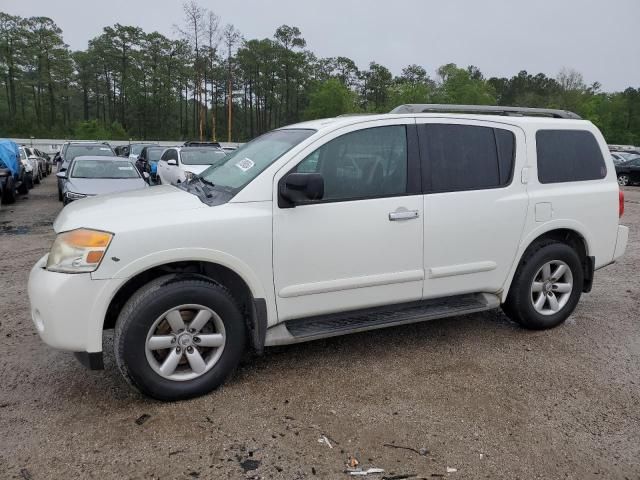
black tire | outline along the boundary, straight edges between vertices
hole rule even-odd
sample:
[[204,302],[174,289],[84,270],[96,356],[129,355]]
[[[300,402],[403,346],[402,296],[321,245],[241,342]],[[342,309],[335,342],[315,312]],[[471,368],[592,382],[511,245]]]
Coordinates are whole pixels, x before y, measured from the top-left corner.
[[29,179],[30,178],[25,175],[21,184],[19,188],[18,189],[18,193],[24,195],[28,194],[29,186]]
[[59,186],[58,187],[58,201],[63,202],[64,200],[62,192]]
[[9,177],[5,186],[2,193],[2,203],[7,204],[11,204],[15,203],[16,199],[16,191],[14,182],[12,177]]
[[[574,311],[581,296],[584,282],[584,272],[580,258],[575,249],[564,243],[552,240],[548,240],[535,243],[526,251],[519,265],[510,288],[507,299],[502,308],[506,315],[512,320],[527,329],[540,330],[553,328],[564,322]],[[573,288],[566,304],[556,313],[549,315],[543,315],[534,308],[531,289],[534,278],[537,273],[544,264],[551,261],[562,261],[568,266],[573,277]]]
[[42,179],[42,176],[39,170],[38,173],[35,178],[34,180],[34,184],[40,184]]
[[[228,290],[203,277],[168,275],[157,279],[140,288],[130,299],[123,308],[116,322],[114,344],[116,362],[122,374],[129,383],[143,393],[159,400],[168,401],[182,400],[203,395],[213,390],[222,384],[234,370],[244,354],[246,342],[246,330],[242,313]],[[187,304],[197,304],[207,307],[216,312],[223,322],[226,336],[224,348],[220,357],[210,370],[195,379],[183,381],[174,381],[163,377],[151,367],[145,353],[145,344],[149,330],[162,314],[175,307]]]
[[33,189],[34,187],[34,181],[32,173],[31,175],[26,176],[27,191]]

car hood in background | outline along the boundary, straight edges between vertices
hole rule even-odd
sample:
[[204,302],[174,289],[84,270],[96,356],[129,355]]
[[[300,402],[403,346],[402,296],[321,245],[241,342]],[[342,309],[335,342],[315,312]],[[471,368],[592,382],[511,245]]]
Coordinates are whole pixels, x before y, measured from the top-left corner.
[[54,229],[57,233],[79,228],[91,228],[109,231],[115,231],[124,226],[130,227],[135,225],[155,214],[165,216],[172,212],[176,212],[201,208],[208,208],[198,197],[168,184],[121,193],[102,195],[74,201],[64,208],[54,222]]
[[182,164],[184,170],[187,171],[191,172],[194,174],[198,175],[211,166],[209,165],[194,165]]

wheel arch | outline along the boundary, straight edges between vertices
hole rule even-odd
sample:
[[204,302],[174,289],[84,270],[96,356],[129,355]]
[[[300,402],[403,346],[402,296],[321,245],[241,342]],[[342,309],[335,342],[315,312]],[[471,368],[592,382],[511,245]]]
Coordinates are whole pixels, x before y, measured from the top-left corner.
[[506,299],[513,279],[523,257],[532,246],[538,242],[546,239],[551,240],[555,240],[566,244],[574,248],[578,254],[583,266],[585,283],[583,286],[583,291],[590,291],[594,268],[593,259],[590,255],[591,249],[591,243],[585,229],[578,223],[570,225],[554,224],[548,224],[534,231],[522,242],[515,260],[501,294],[501,299],[503,303]]
[[268,321],[266,303],[262,290],[253,285],[247,278],[228,266],[214,261],[200,260],[178,260],[151,266],[128,277],[116,290],[109,301],[104,314],[100,334],[105,330],[114,328],[119,314],[126,303],[136,291],[149,282],[157,278],[168,275],[174,275],[176,279],[194,277],[204,278],[222,286],[229,290],[238,304],[246,323],[249,344],[260,354],[264,347],[264,340]]

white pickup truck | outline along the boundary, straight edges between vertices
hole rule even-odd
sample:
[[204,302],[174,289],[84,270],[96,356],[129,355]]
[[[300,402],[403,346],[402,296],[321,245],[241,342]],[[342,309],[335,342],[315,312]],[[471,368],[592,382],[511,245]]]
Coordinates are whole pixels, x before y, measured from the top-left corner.
[[65,208],[54,223],[57,237],[51,249],[32,269],[28,286],[33,320],[44,343],[74,353],[90,368],[102,368],[103,330],[115,328],[115,359],[126,379],[144,393],[167,401],[203,395],[223,383],[248,347],[260,352],[267,346],[289,344],[349,333],[498,308],[525,328],[542,329],[558,326],[574,311],[582,293],[590,291],[595,271],[617,260],[625,251],[629,230],[619,224],[624,204],[611,157],[599,129],[570,112],[502,107],[404,105],[385,115],[343,117],[302,123],[268,132],[229,155],[227,159],[178,186],[165,185],[139,191],[80,200]]

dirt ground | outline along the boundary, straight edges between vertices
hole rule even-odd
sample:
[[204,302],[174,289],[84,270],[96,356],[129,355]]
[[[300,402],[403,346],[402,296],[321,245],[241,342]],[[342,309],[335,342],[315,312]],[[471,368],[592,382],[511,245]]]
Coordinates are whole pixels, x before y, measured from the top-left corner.
[[265,356],[244,364],[224,388],[197,400],[168,404],[149,400],[130,390],[115,368],[110,335],[105,339],[106,371],[87,372],[70,354],[50,349],[40,341],[30,320],[26,286],[30,267],[48,250],[54,237],[51,224],[62,205],[56,199],[54,175],[15,204],[0,209],[0,477],[21,479],[114,478],[210,479],[217,478],[351,478],[343,472],[349,455],[356,457],[364,468],[382,467],[386,474],[364,477],[477,479],[482,478],[535,479],[640,479],[640,205],[640,187],[628,188],[624,223],[631,226],[631,239],[627,254],[619,263],[598,272],[592,294],[584,296],[574,315],[562,326],[551,331],[533,332],[522,330],[495,311],[268,350]]

